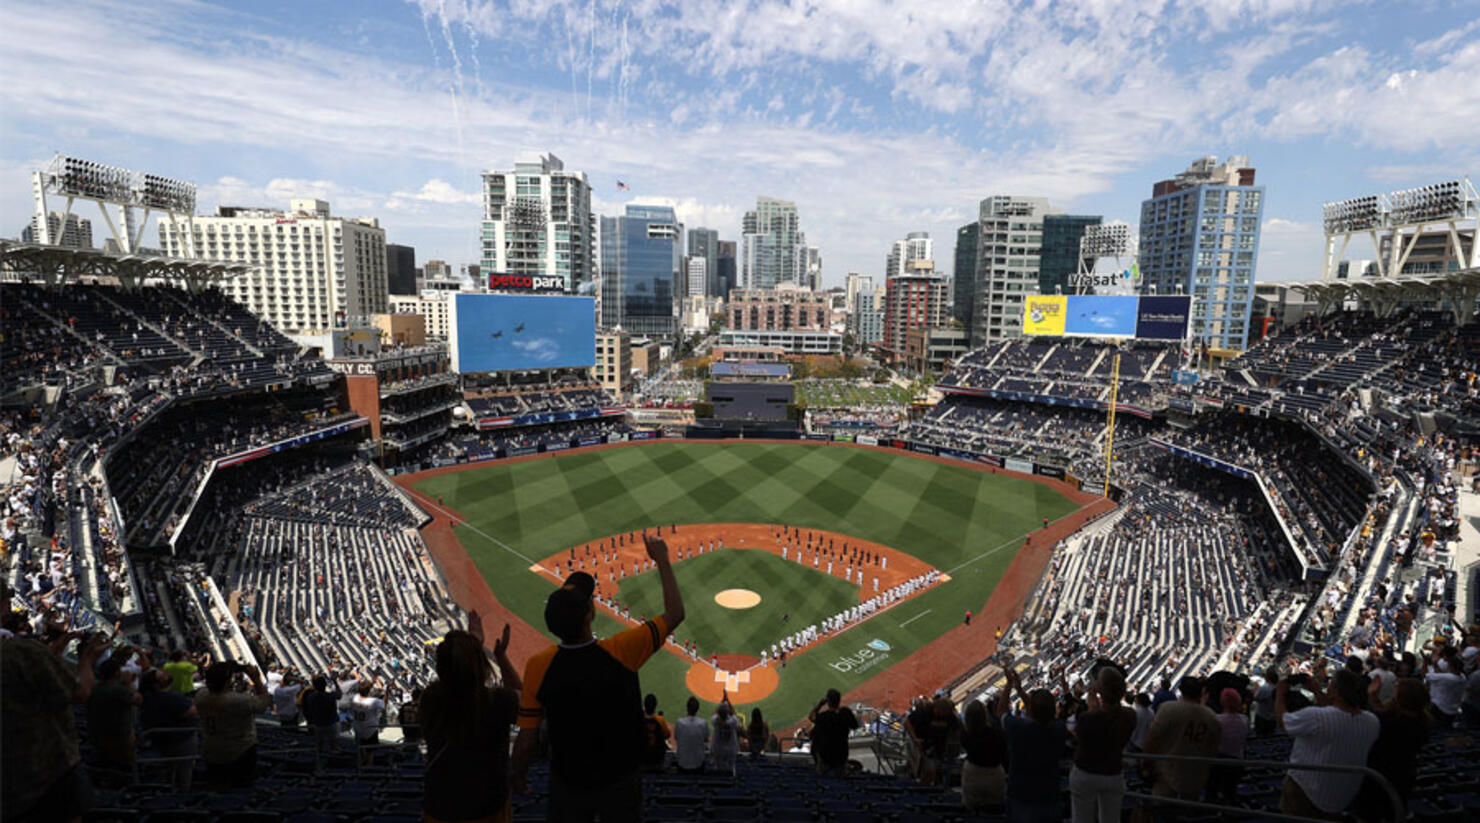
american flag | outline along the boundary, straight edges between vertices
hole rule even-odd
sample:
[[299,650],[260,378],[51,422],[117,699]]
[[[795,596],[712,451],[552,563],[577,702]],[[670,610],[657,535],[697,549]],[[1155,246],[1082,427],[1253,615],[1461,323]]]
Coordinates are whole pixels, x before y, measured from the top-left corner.
[[616,184],[619,191],[620,190],[626,191],[630,190],[630,186],[624,182],[619,180]]

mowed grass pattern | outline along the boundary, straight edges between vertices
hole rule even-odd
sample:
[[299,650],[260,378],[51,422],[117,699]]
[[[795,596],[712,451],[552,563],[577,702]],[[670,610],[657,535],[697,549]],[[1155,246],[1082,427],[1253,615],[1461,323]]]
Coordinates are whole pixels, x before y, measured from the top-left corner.
[[[675,565],[675,574],[685,598],[687,617],[676,634],[678,639],[696,641],[700,655],[733,653],[756,656],[783,637],[858,604],[858,586],[805,565],[787,561],[769,552],[738,549],[702,554]],[[662,613],[661,582],[656,574],[646,573],[621,581],[617,597],[635,618]],[[760,604],[740,610],[725,607],[715,602],[715,594],[730,589],[748,589],[762,596]]]
[[[1044,484],[879,450],[823,445],[730,442],[720,443],[659,442],[564,455],[516,463],[500,463],[425,479],[416,488],[462,513],[475,530],[459,527],[460,540],[502,604],[543,630],[543,604],[551,584],[528,570],[529,564],[564,548],[611,534],[676,523],[765,522],[828,530],[885,544],[918,557],[953,576],[951,580],[789,662],[778,691],[760,705],[776,721],[802,718],[828,686],[847,691],[959,623],[964,610],[981,607],[1014,556],[1013,547],[1047,518],[1054,519],[1076,510],[1076,504]],[[683,681],[686,662],[665,653],[643,668],[643,688],[656,692],[673,715],[687,696]],[[892,647],[889,656],[861,672],[842,672],[827,664],[876,638]],[[601,617],[596,630],[604,634],[618,630],[617,622]],[[728,652],[754,655],[757,650],[738,644]]]

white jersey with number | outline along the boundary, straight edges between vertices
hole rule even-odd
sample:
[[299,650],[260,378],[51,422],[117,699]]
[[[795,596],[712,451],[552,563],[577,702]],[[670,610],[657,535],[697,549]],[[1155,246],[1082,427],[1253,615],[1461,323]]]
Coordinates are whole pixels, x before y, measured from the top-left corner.
[[358,695],[353,698],[351,708],[353,734],[358,738],[367,738],[377,734],[380,726],[381,717],[386,706],[382,699]]

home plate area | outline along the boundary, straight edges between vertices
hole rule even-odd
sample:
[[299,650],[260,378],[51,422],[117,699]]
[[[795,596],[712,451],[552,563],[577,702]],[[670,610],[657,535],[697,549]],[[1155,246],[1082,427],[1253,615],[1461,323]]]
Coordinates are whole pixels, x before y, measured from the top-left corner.
[[723,669],[715,669],[714,674],[715,683],[723,685],[725,692],[738,692],[742,684],[747,686],[750,682],[750,671],[731,672]]

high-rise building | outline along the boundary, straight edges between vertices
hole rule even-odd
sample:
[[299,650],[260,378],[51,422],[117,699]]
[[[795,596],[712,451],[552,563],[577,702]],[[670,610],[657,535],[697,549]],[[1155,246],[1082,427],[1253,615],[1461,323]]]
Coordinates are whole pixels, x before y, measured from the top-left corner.
[[1024,296],[1039,294],[1038,282],[1044,216],[1052,211],[1046,199],[1033,197],[993,196],[980,201],[975,308],[972,319],[972,345],[977,348],[990,340],[1020,336]]
[[449,280],[454,279],[454,274],[453,267],[444,260],[436,259],[431,259],[426,262],[423,268],[423,275],[426,280]]
[[[53,245],[69,248],[90,249],[94,248],[93,243],[91,222],[74,214],[67,214],[64,222],[61,212],[47,212],[47,226],[49,235],[53,240]],[[31,222],[22,231],[21,240],[27,243],[38,243],[41,234],[37,215],[33,215]]]
[[822,262],[820,250],[817,246],[806,246],[801,249],[800,279],[799,284],[814,291],[822,291]]
[[384,231],[376,219],[331,217],[329,202],[313,199],[292,199],[288,211],[220,206],[216,215],[193,218],[193,243],[186,243],[187,224],[161,222],[158,228],[160,245],[167,255],[248,263],[254,268],[248,275],[222,281],[220,289],[284,332],[322,330],[348,324],[369,324],[371,316],[388,312],[387,260]]
[[672,207],[628,204],[624,216],[601,218],[601,316],[604,327],[623,329],[635,335],[669,338],[677,336],[683,229]]
[[728,299],[729,292],[739,286],[737,262],[737,243],[733,241],[720,241],[717,245],[717,266],[714,278],[718,296],[724,299]]
[[719,294],[717,282],[719,249],[719,238],[717,230],[701,227],[696,227],[686,230],[686,250],[688,257],[703,259],[706,278],[702,292],[690,292],[690,296],[714,296]]
[[891,246],[886,259],[885,279],[904,275],[909,269],[909,263],[924,260],[933,261],[933,241],[927,232],[909,232],[905,239],[894,242]]
[[417,277],[414,247],[396,244],[386,244],[387,264],[387,279],[389,295],[413,295],[417,293]]
[[881,342],[884,334],[884,289],[870,288],[861,289],[855,293],[849,318],[849,329],[857,346],[867,349]]
[[482,223],[482,271],[489,279],[487,287],[502,291],[562,291],[589,295],[594,293],[594,242],[595,224],[591,209],[591,189],[584,172],[566,171],[561,160],[552,154],[517,159],[512,170],[496,170],[484,172],[484,217]]
[[978,241],[980,234],[980,223],[975,221],[961,227],[957,230],[952,281],[953,318],[962,324],[968,330],[972,328],[976,300],[979,268]]
[[739,281],[735,287],[770,289],[781,283],[806,283],[806,238],[800,229],[796,203],[760,196],[755,210],[746,212],[743,219],[739,255]]
[[1221,165],[1215,155],[1196,160],[1183,174],[1154,184],[1152,197],[1142,202],[1139,253],[1143,292],[1165,294],[1186,293],[1194,296],[1191,336],[1214,348],[1242,349],[1247,346],[1263,205],[1264,187],[1255,185],[1255,169],[1249,166],[1247,156],[1231,156]]
[[846,310],[851,311],[854,307],[857,294],[862,291],[872,292],[874,289],[872,277],[856,272],[849,272],[845,277]]
[[885,285],[883,338],[880,345],[891,360],[903,358],[906,333],[911,329],[944,327],[947,314],[947,288],[944,280],[934,273],[932,261],[911,262],[905,274],[887,279]]
[[[1102,221],[1101,216],[1046,214],[1043,220],[1039,278],[1039,295],[1071,294],[1070,278],[1077,273],[1081,262],[1080,241],[1089,225],[1099,225]],[[1093,263],[1092,259],[1086,261],[1092,269]]]
[[707,293],[710,280],[707,258],[700,256],[685,256],[684,261],[684,288],[682,296],[686,298],[695,297],[704,297]]

